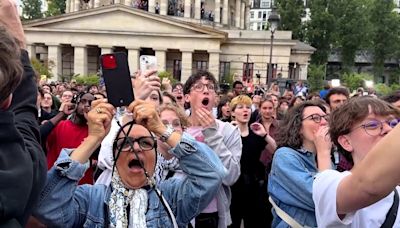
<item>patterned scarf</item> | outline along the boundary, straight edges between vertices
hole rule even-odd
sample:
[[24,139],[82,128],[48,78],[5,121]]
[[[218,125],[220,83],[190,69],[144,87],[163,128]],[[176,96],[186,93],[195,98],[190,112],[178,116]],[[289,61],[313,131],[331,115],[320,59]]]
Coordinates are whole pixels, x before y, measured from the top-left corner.
[[[115,168],[112,178],[111,183],[113,188],[113,192],[111,194],[109,203],[110,217],[110,228],[146,228],[146,213],[148,205],[148,195],[146,189],[141,189],[133,190],[125,188],[116,169]],[[129,219],[127,215],[127,207],[129,203],[130,208]]]

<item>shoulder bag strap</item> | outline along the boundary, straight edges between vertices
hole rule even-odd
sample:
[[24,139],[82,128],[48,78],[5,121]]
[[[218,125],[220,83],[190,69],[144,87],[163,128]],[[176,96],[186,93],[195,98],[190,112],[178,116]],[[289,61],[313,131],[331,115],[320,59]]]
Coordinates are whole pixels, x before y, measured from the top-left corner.
[[278,216],[290,226],[293,228],[303,228],[305,227],[301,225],[294,219],[284,211],[276,205],[276,204],[271,197],[269,197],[269,201],[272,205],[274,209]]
[[386,218],[384,222],[381,227],[382,228],[392,228],[395,222],[397,215],[399,204],[399,197],[397,189],[395,189],[394,192],[394,199],[393,203],[386,216]]

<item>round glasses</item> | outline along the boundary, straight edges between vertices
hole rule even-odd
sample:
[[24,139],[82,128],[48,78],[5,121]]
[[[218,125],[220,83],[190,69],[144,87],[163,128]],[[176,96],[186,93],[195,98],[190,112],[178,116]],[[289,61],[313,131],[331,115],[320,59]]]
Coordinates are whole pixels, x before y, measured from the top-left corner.
[[389,120],[381,121],[376,120],[372,120],[355,128],[354,130],[358,129],[359,128],[363,128],[368,135],[373,136],[377,136],[382,134],[383,129],[383,125],[384,123],[388,124],[389,127],[393,128],[398,124],[400,120],[398,119],[393,119]]
[[197,83],[199,84],[195,84],[192,88],[192,90],[196,91],[197,92],[203,92],[205,87],[208,87],[206,88],[210,91],[215,91],[215,86],[213,84],[209,84]]
[[133,151],[134,149],[134,143],[137,142],[140,148],[145,151],[154,149],[155,147],[155,140],[153,137],[149,136],[143,136],[145,137],[140,137],[136,139],[131,137],[126,137],[128,138],[122,137],[117,139],[116,147],[117,151]]
[[310,115],[302,119],[303,120],[310,119],[314,121],[316,123],[320,123],[322,119],[322,118],[326,120],[327,121],[329,121],[329,115],[321,115],[317,114],[314,114]]

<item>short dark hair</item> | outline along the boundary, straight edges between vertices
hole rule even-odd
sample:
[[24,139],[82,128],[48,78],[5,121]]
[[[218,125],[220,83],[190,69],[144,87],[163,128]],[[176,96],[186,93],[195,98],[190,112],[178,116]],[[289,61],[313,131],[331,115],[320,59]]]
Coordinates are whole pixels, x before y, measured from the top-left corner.
[[400,100],[400,91],[397,91],[393,93],[382,98],[382,100],[383,100],[389,103],[394,103]]
[[346,152],[341,146],[338,142],[339,136],[345,135],[349,133],[356,123],[360,122],[364,119],[369,115],[370,111],[376,115],[385,116],[392,115],[396,117],[400,117],[400,112],[397,108],[390,104],[382,100],[374,98],[370,96],[360,96],[351,98],[348,102],[344,104],[339,108],[333,111],[330,116],[330,126],[329,131],[331,138],[333,142],[338,148],[340,152]]
[[162,96],[165,96],[171,99],[174,104],[177,104],[177,100],[176,100],[175,96],[174,96],[170,93],[166,91],[163,91],[162,94]]
[[349,97],[349,92],[347,88],[343,87],[336,87],[331,89],[330,89],[327,95],[326,96],[325,100],[329,106],[330,104],[330,98],[332,95],[339,94],[346,96],[348,99]]
[[205,77],[205,79],[211,81],[214,85],[217,90],[218,83],[213,74],[207,71],[203,71],[201,70],[196,73],[191,75],[188,79],[184,85],[183,90],[184,94],[189,94],[191,89],[193,85],[203,77]]
[[23,74],[23,70],[22,65],[20,58],[21,52],[20,54],[20,49],[15,39],[8,33],[4,27],[0,26],[0,64],[1,68],[0,69],[0,104],[4,102],[9,96],[9,95],[13,93],[19,84],[22,79]]
[[243,86],[243,83],[240,81],[235,81],[232,86],[232,88],[235,88],[237,84],[239,84]]
[[176,87],[181,86],[183,89],[184,85],[180,82],[177,82],[172,85],[172,89],[173,91]]
[[276,137],[276,142],[278,147],[288,147],[298,149],[302,146],[303,142],[303,138],[300,133],[302,125],[303,119],[303,113],[305,108],[314,106],[319,107],[322,111],[326,112],[326,108],[322,104],[321,102],[317,101],[306,101],[290,108],[282,121],[280,126],[280,130]]

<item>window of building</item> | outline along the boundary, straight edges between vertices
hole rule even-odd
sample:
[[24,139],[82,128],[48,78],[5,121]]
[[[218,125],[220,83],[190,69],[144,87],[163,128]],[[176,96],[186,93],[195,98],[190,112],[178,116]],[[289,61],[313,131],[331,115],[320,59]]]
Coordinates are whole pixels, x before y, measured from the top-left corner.
[[174,60],[173,71],[173,75],[174,79],[179,80],[180,82],[181,76],[182,61],[180,60]]
[[253,20],[254,16],[254,12],[250,12],[250,18],[252,18]]
[[260,10],[258,13],[258,18],[261,18],[262,16],[262,12]]
[[262,30],[266,30],[267,23],[266,25],[266,23],[262,23]]
[[226,82],[228,79],[230,75],[230,62],[220,62],[220,67],[219,82]]
[[268,0],[261,0],[261,8],[270,8],[270,3],[272,3]]
[[206,61],[194,61],[194,68],[196,71],[203,70],[208,70],[208,62]]
[[250,24],[249,27],[250,25],[250,30],[254,30],[254,23],[250,23]]
[[267,19],[267,11],[263,11],[263,21],[266,21]]
[[258,23],[257,24],[257,30],[261,30],[262,27],[261,26],[262,23],[260,22]]
[[243,63],[243,73],[242,77],[243,81],[247,81],[253,78],[254,63]]

